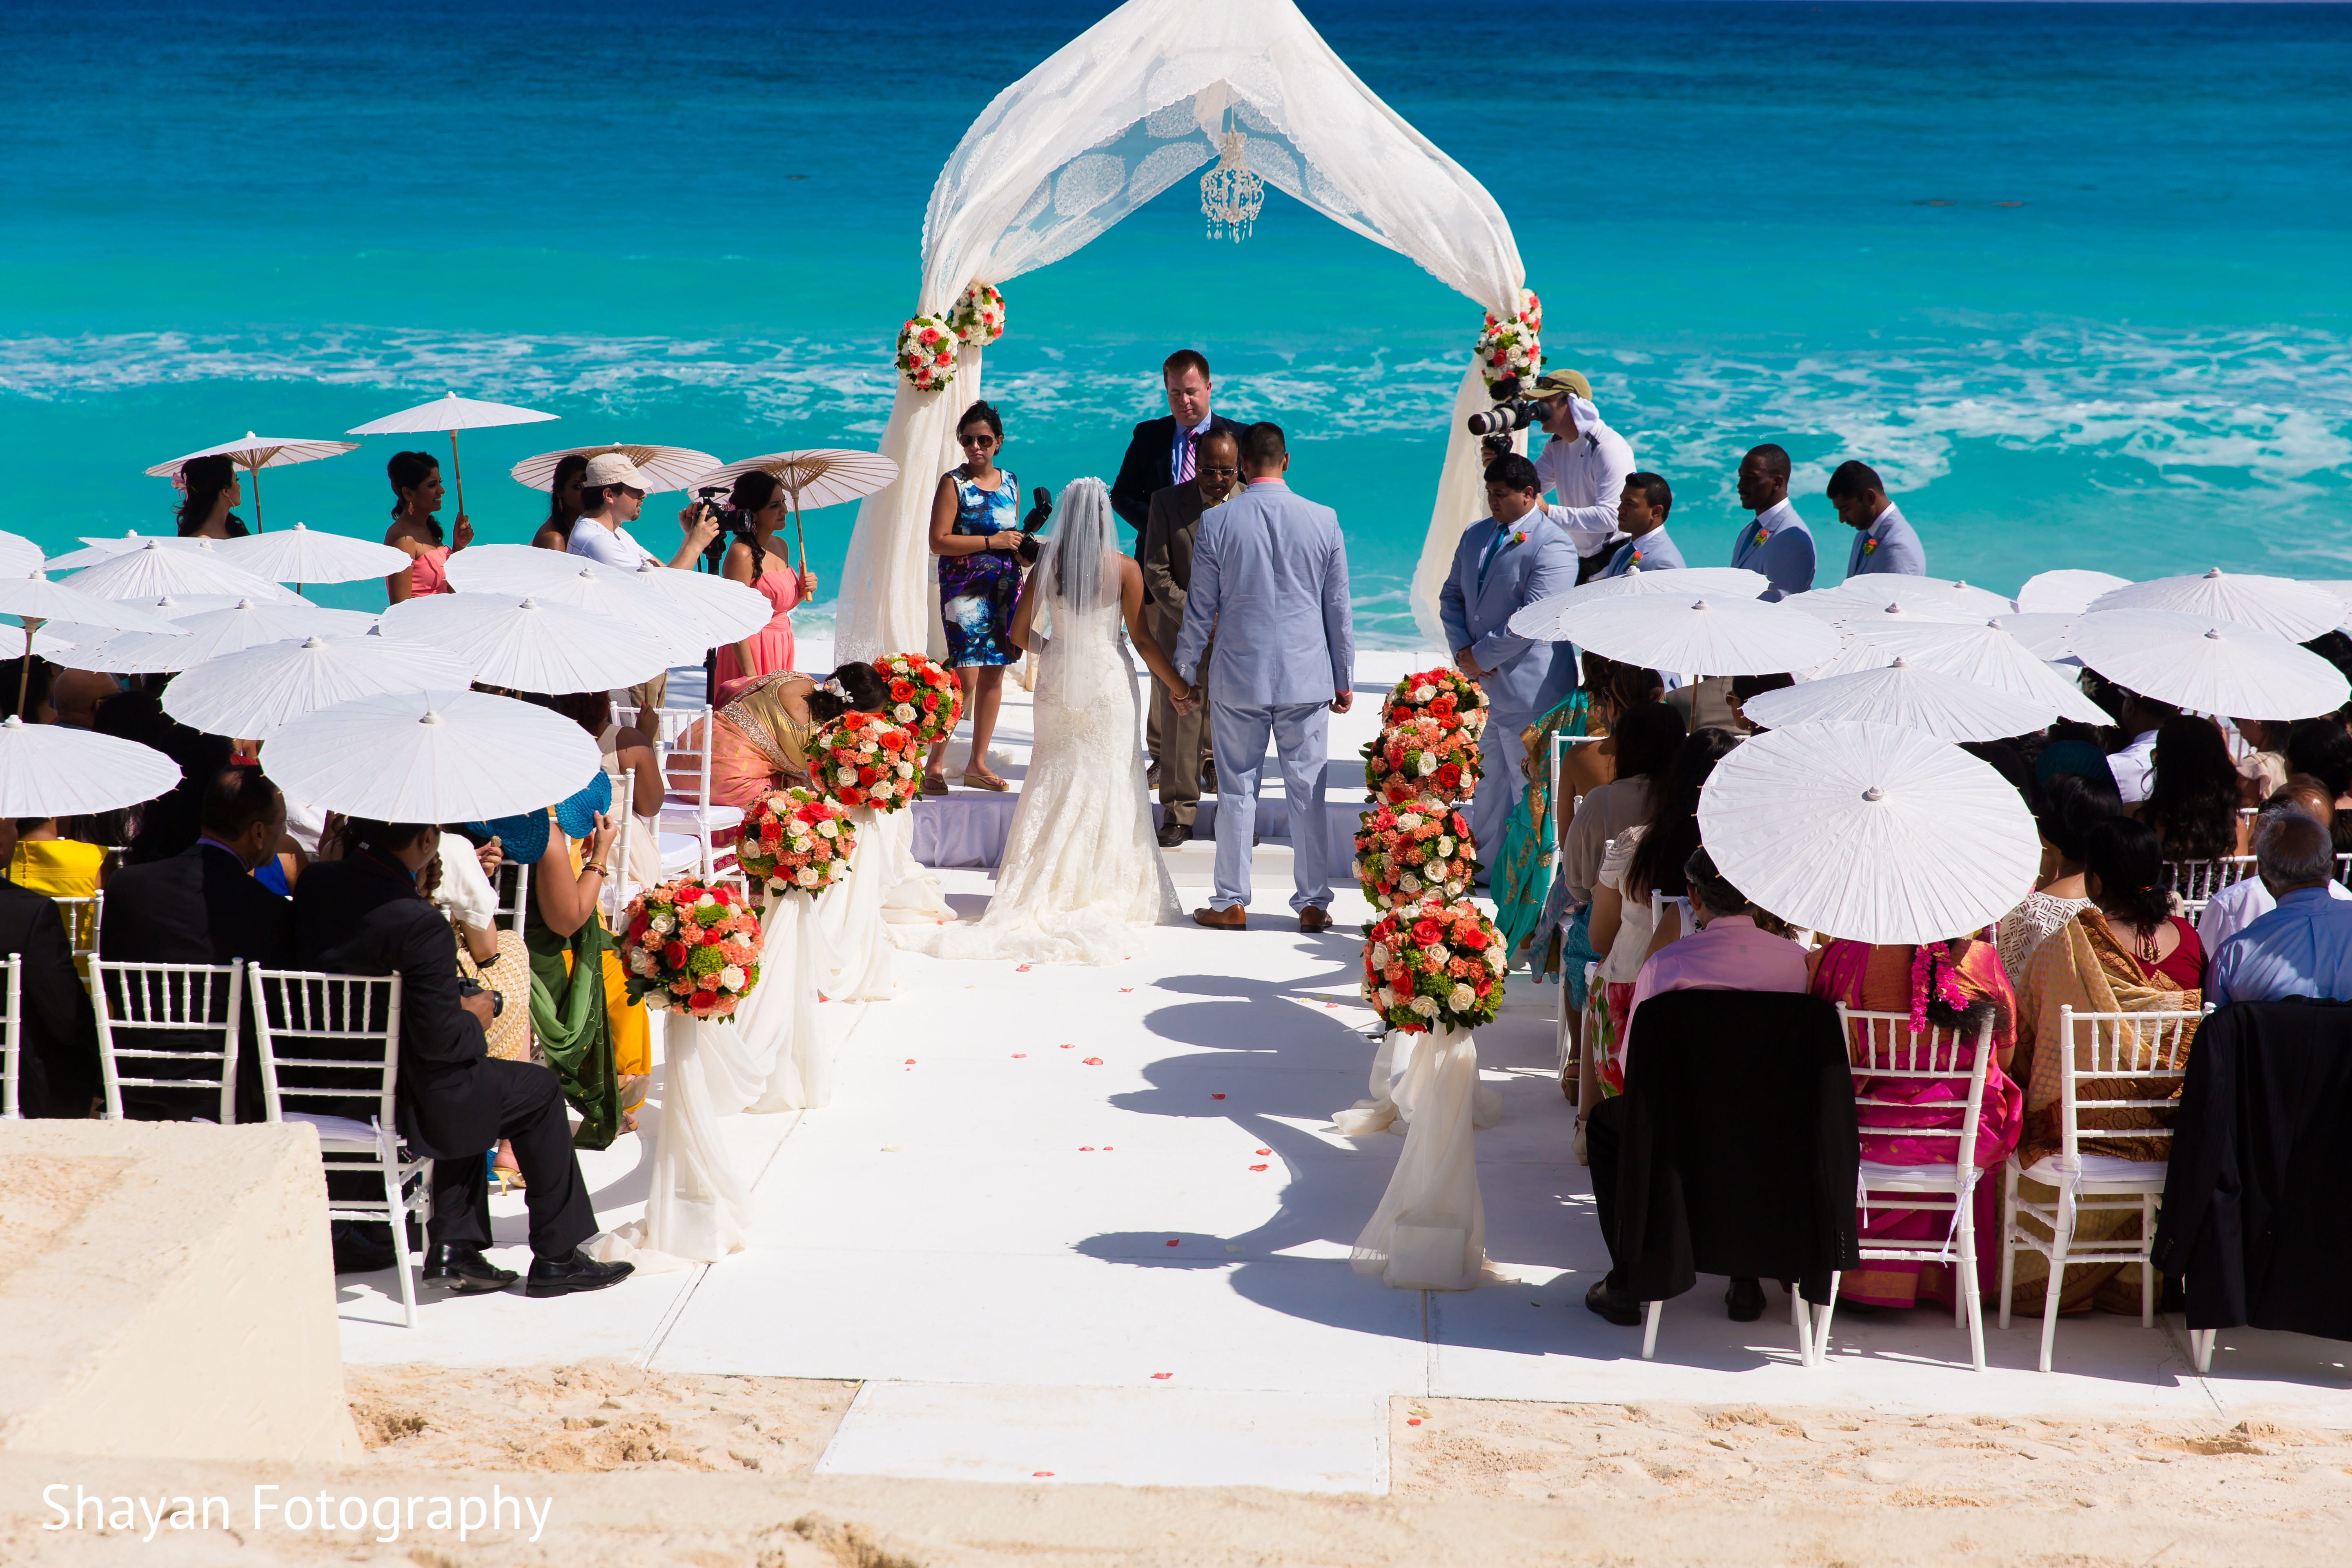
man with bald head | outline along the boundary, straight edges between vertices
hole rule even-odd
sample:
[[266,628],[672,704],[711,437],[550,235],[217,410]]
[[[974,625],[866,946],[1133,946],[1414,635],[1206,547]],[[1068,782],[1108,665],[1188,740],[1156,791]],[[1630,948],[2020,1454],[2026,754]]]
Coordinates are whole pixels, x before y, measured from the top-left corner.
[[1784,448],[1773,443],[1752,447],[1743,458],[1736,477],[1740,505],[1753,514],[1752,521],[1740,526],[1729,564],[1767,575],[1770,584],[1760,597],[1770,602],[1811,590],[1815,574],[1816,551],[1812,535],[1788,499],[1792,462]]
[[2261,880],[2277,906],[2227,940],[2210,964],[2203,997],[2212,1005],[2302,996],[2352,1001],[2352,903],[2330,896],[2336,860],[2327,824],[2298,804],[2264,808],[2254,835],[2254,852]]

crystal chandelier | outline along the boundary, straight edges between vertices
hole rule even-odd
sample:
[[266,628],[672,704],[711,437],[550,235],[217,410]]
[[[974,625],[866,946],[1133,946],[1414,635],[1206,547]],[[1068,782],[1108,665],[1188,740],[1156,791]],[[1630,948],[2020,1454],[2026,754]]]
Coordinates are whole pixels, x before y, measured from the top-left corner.
[[1247,237],[1264,205],[1265,181],[1248,166],[1244,150],[1246,138],[1242,132],[1232,127],[1229,110],[1226,129],[1219,139],[1221,155],[1215,166],[1202,178],[1202,211],[1207,219],[1207,237],[1214,240],[1228,233],[1236,244]]

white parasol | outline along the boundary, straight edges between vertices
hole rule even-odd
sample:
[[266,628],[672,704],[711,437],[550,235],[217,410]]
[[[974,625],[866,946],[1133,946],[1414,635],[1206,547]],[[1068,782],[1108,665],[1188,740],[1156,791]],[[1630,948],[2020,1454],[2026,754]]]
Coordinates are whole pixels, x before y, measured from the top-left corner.
[[[143,610],[171,625],[205,612],[231,608],[243,600],[238,596],[221,595],[171,595],[104,602],[129,608]],[[89,646],[125,634],[126,628],[60,620],[47,623],[46,631],[79,645]],[[310,601],[298,598],[297,604],[308,605]]]
[[444,398],[406,409],[347,431],[352,436],[447,433],[452,449],[452,475],[459,514],[465,511],[457,437],[458,430],[499,426],[555,420],[558,416],[491,402],[461,398],[452,390]]
[[263,529],[258,469],[273,466],[286,466],[325,458],[355,450],[358,443],[310,438],[261,437],[250,431],[240,438],[158,464],[144,470],[150,476],[167,477],[178,475],[186,463],[204,457],[226,456],[254,475],[254,509],[257,532]]
[[551,711],[509,698],[457,689],[366,696],[319,710],[288,722],[268,742],[268,773],[289,797],[347,815],[383,821],[438,823],[490,819],[540,809],[568,797],[593,780],[602,764],[596,742],[575,723]]
[[303,714],[355,699],[401,692],[462,689],[471,681],[473,669],[458,656],[428,644],[401,641],[373,631],[359,636],[312,637],[268,644],[221,656],[175,679],[162,700],[165,713],[205,733],[267,740]]
[[1754,737],[1722,759],[1701,791],[1697,817],[1703,841],[1720,871],[1756,905],[1784,920],[1828,935],[1874,943],[1917,943],[1972,933],[1996,921],[2032,889],[2042,850],[2033,820],[2018,792],[1990,765],[1927,734],[1903,726],[1843,721],[1802,723]]
[[2266,575],[2228,574],[2216,567],[2200,576],[2176,576],[2127,584],[2099,595],[2089,607],[2095,612],[2134,609],[2163,611],[2229,622],[2300,642],[2331,630],[2346,618],[2344,602],[2320,584]]
[[2114,721],[2074,685],[2055,673],[1996,621],[1975,626],[1911,625],[1860,632],[1855,644],[1813,675],[1815,680],[1886,666],[1899,658],[1913,667],[1958,678],[1982,687],[2037,701],[2056,703],[2057,716],[2103,727]]
[[526,458],[510,468],[511,477],[526,486],[543,492],[551,490],[555,469],[565,457],[591,458],[607,454],[623,454],[650,482],[650,492],[683,489],[719,463],[711,454],[677,447],[624,444],[606,444],[564,449]]
[[241,599],[230,607],[199,612],[173,620],[172,633],[124,632],[78,651],[74,668],[123,675],[187,671],[212,659],[257,646],[315,635],[357,635],[366,632],[375,620],[373,615],[301,605],[290,605]]
[[222,595],[275,602],[290,602],[299,597],[276,583],[235,565],[212,547],[221,542],[189,541],[186,547],[171,547],[152,539],[137,550],[129,551],[72,574],[65,583],[88,594],[109,599],[136,599],[166,595]]
[[1903,725],[1948,741],[1987,741],[2038,731],[2058,716],[2060,703],[2053,696],[2021,696],[1910,664],[1898,657],[1890,666],[1820,678],[1748,699],[1741,710],[1752,722],[1777,730],[1811,721],[1838,720]]
[[1880,617],[1894,617],[1902,624],[1927,622],[1960,625],[1982,621],[1990,612],[1967,608],[1952,596],[1909,585],[1920,580],[1906,577],[1894,584],[1884,576],[1864,580],[1881,585],[1859,592],[1853,581],[1835,588],[1816,590],[1785,598],[1781,603],[1803,614],[1838,625],[1885,624]]
[[2038,574],[2022,584],[2017,596],[2017,610],[2031,614],[2078,614],[2087,609],[2094,599],[2113,589],[2129,586],[2132,580],[2104,572],[2076,569],[2059,569]]
[[333,584],[390,575],[411,566],[411,560],[404,551],[373,541],[329,531],[309,530],[305,524],[298,521],[291,530],[274,536],[260,534],[219,542],[215,553],[237,567],[279,584]]
[[613,689],[648,680],[670,668],[669,645],[648,631],[563,605],[541,605],[533,597],[463,592],[412,599],[391,608],[381,619],[386,636],[445,647],[474,666],[477,680],[489,686],[548,694]]
[[[617,572],[585,557],[557,554],[544,549],[505,547],[561,563],[562,571],[549,574],[531,567],[529,583],[511,580],[520,574],[494,558],[486,573],[467,563],[462,575],[453,572],[450,582],[461,593],[527,595],[541,605],[568,606],[635,629],[664,644],[669,663],[698,661],[712,644],[701,639],[701,625],[675,615],[667,600],[642,584],[636,572]],[[469,550],[451,558],[454,566],[477,552]]]
[[1554,640],[1571,640],[1603,657],[1664,672],[1712,676],[1773,673],[1813,668],[1839,652],[1839,636],[1831,626],[1775,604],[1747,597],[1722,599],[1639,593],[1570,607],[1556,617]]
[[13,714],[0,721],[0,817],[46,817],[99,813],[153,799],[175,787],[183,770],[165,754],[144,745],[68,725],[25,724]]
[[899,478],[898,464],[880,452],[819,448],[767,454],[727,464],[692,478],[690,489],[729,484],[742,474],[759,470],[777,479],[792,505],[802,572],[807,569],[804,536],[802,531],[800,511],[858,500],[880,491]]
[[648,557],[640,563],[635,577],[663,598],[674,613],[692,618],[700,627],[709,647],[738,641],[760,630],[772,619],[773,607],[764,595],[751,586],[716,574],[667,568]]
[[19,575],[53,570],[53,564],[46,562],[39,548],[29,540],[15,533],[0,531],[0,574]]
[[1647,594],[1680,592],[1727,598],[1756,598],[1771,586],[1768,576],[1742,568],[1705,568],[1663,569],[1644,572],[1637,566],[1616,577],[1598,579],[1540,599],[1515,613],[1508,626],[1514,636],[1546,641],[1564,640],[1565,635],[1552,629],[1562,613],[1597,601]]
[[588,558],[525,544],[478,544],[451,554],[446,570],[450,586],[460,593],[530,593],[571,580]]
[[2012,637],[2033,656],[2050,663],[2073,659],[2073,628],[2080,617],[2080,614],[2024,613],[1995,618],[1994,624]]
[[2084,665],[2125,689],[2195,712],[2286,721],[2332,712],[2352,696],[2344,675],[2329,661],[2285,638],[2223,620],[2146,610],[2093,612],[2075,620],[2073,636],[2075,653]]
[[64,620],[75,623],[71,635],[62,630],[51,633],[79,644],[84,631],[91,629],[151,631],[170,635],[175,628],[169,619],[141,607],[92,595],[67,583],[55,583],[37,574],[0,576],[0,614],[17,617],[25,632],[24,661],[21,665],[16,710],[22,711],[29,681],[35,632],[47,623]]
[[197,541],[172,535],[145,535],[131,530],[120,536],[79,536],[83,549],[48,559],[40,569],[50,572],[71,572],[93,565],[130,551],[144,547],[151,541],[168,547],[195,548]]

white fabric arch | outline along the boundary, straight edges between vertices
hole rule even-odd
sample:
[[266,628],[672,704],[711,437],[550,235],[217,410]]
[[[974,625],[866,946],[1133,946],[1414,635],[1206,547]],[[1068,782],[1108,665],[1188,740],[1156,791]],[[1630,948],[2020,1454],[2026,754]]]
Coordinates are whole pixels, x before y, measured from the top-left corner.
[[[1003,282],[1071,254],[1155,195],[1212,163],[1226,112],[1246,137],[1247,162],[1271,185],[1355,232],[1407,256],[1486,309],[1507,315],[1516,307],[1525,273],[1506,218],[1483,186],[1363,85],[1288,0],[1129,0],[1001,93],[964,134],[935,185],[926,217],[919,312],[942,317],[969,284]],[[949,389],[918,394],[900,379],[881,449],[899,464],[900,479],[863,502],[845,564],[835,647],[845,660],[926,647],[943,653],[927,542],[929,505],[940,476],[958,461],[950,421],[982,392],[982,351],[967,346]],[[1455,537],[1480,510],[1476,446],[1454,421],[1428,546],[1449,558]],[[1436,632],[1433,600],[1425,607],[1419,572],[1413,597],[1427,633]]]

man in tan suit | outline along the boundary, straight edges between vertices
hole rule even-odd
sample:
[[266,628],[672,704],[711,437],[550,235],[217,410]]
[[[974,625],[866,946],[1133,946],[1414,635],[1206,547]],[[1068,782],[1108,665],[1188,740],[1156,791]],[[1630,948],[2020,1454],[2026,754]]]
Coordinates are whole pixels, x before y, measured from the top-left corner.
[[[1196,478],[1153,492],[1136,555],[1150,599],[1143,610],[1144,629],[1171,658],[1181,626],[1191,579],[1194,540],[1203,510],[1223,502],[1239,480],[1238,444],[1230,431],[1213,430],[1196,442]],[[1191,839],[1204,773],[1213,764],[1206,704],[1179,715],[1161,684],[1154,681],[1147,743],[1155,763],[1162,816],[1158,842],[1169,848]]]

